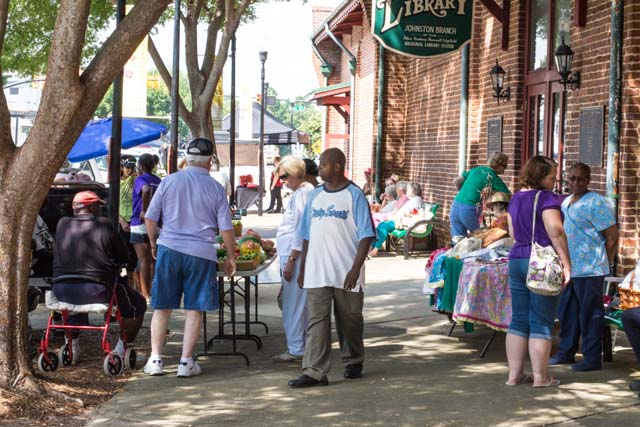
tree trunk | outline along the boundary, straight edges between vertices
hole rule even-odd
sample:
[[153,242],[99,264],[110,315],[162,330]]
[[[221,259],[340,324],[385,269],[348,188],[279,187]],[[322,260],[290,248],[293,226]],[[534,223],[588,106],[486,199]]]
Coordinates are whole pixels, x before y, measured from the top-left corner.
[[214,153],[217,158],[217,151],[214,134],[212,114],[212,105],[210,102],[201,104],[199,103],[194,106],[191,117],[193,119],[187,124],[194,138],[204,138],[208,139],[214,143]]
[[[47,78],[35,122],[23,147],[15,148],[9,132],[0,131],[0,388],[34,392],[41,388],[34,378],[26,344],[27,294],[31,255],[31,237],[37,214],[58,169],[119,71],[168,5],[168,0],[139,0],[129,15],[106,41],[91,63],[80,74],[81,58],[90,3],[86,0],[62,0],[58,9],[58,16],[52,38]],[[4,94],[0,91],[0,123],[7,122]]]

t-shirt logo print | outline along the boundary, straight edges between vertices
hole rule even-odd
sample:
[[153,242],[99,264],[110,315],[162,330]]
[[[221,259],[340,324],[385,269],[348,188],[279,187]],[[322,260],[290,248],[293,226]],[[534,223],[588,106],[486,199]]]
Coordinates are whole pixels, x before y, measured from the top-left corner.
[[335,210],[335,205],[331,203],[326,210],[323,208],[318,209],[312,208],[312,218],[319,218],[321,219],[325,217],[333,217],[345,220],[348,218],[349,210]]

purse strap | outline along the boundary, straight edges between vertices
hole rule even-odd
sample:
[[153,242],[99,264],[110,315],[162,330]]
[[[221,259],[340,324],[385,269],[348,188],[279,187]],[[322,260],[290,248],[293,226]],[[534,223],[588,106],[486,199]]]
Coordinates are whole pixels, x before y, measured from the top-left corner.
[[538,199],[541,192],[542,191],[537,191],[535,196],[533,210],[532,232],[531,235],[531,244],[533,245],[534,241],[535,231],[536,220],[537,208]]

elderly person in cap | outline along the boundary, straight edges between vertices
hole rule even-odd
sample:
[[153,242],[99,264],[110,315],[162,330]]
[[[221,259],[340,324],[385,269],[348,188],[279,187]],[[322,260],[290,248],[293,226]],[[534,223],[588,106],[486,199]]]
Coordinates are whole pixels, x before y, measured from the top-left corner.
[[492,220],[490,224],[490,228],[501,228],[508,232],[508,205],[511,197],[509,194],[502,192],[497,192],[492,195],[486,205],[491,211]]
[[[142,323],[146,309],[146,302],[143,296],[127,286],[117,282],[121,268],[128,261],[128,251],[118,232],[109,220],[101,216],[101,205],[106,204],[94,192],[86,191],[75,194],[73,201],[74,217],[64,217],[57,223],[53,265],[53,292],[59,301],[77,305],[97,303],[109,303],[113,291],[115,290],[120,312],[124,319],[125,332],[128,340],[133,341],[137,335]],[[74,333],[71,346],[72,363],[77,363],[80,355],[79,341]],[[70,316],[69,323],[75,325],[89,325],[87,313]],[[114,351],[124,357],[124,344],[119,340]]]
[[494,192],[502,192],[512,194],[509,189],[498,175],[503,174],[508,165],[508,157],[504,154],[500,152],[496,152],[489,157],[488,165],[483,165],[475,167],[453,180],[459,191],[452,204],[450,212],[451,237],[464,236],[478,229],[480,224],[481,206],[481,200],[483,192],[488,189]]
[[[210,176],[213,156],[213,142],[203,138],[197,138],[190,143],[187,149],[187,168],[165,178],[160,185],[146,213],[145,219],[153,258],[157,260],[151,302],[154,309],[151,325],[151,354],[143,370],[150,375],[163,375],[162,351],[166,329],[171,311],[179,308],[184,295],[184,308],[186,312],[182,354],[177,372],[177,377],[189,377],[201,374],[201,368],[193,359],[194,348],[200,333],[202,318],[201,312],[217,310],[219,306],[217,283],[218,263],[214,246],[216,235],[221,234],[228,253],[224,269],[227,276],[235,275],[235,238],[225,189]],[[162,218],[163,227],[158,237],[158,221]]]

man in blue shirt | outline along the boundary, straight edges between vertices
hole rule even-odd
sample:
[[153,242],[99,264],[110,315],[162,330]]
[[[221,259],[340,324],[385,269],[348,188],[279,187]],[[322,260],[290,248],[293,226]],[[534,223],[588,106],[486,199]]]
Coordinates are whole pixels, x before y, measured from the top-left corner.
[[[572,267],[571,282],[563,291],[560,298],[558,314],[561,326],[559,351],[550,359],[549,364],[573,364],[572,369],[576,371],[587,371],[601,369],[604,311],[602,297],[604,277],[610,273],[610,265],[614,261],[618,240],[618,231],[613,208],[604,197],[587,189],[590,182],[590,168],[586,164],[578,163],[569,168],[569,184],[572,194],[562,204],[562,211],[564,215],[564,227],[567,237]],[[582,347],[583,361],[574,363],[580,337],[582,337]]]
[[[209,175],[213,157],[213,143],[207,139],[197,138],[190,143],[187,150],[187,167],[181,171],[165,178],[158,188],[146,213],[145,220],[153,258],[157,260],[151,298],[151,304],[154,309],[151,325],[151,355],[143,371],[150,375],[163,375],[163,366],[161,355],[166,328],[171,310],[179,308],[184,294],[184,307],[186,314],[182,355],[177,373],[177,377],[189,377],[201,374],[200,366],[193,361],[193,351],[201,329],[202,311],[216,310],[219,306],[217,284],[217,260],[214,242],[219,231],[229,252],[224,268],[228,276],[235,274],[235,241],[229,206],[227,201],[225,189]],[[163,224],[160,236],[156,235],[160,218]]]

